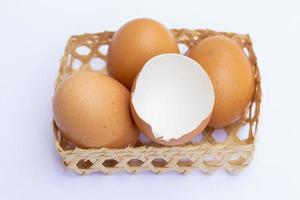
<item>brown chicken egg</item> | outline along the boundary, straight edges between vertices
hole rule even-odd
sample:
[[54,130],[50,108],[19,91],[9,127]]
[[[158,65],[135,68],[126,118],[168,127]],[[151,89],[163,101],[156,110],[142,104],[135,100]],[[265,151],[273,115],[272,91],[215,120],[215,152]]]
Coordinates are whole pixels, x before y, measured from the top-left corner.
[[219,128],[229,125],[238,119],[249,104],[252,98],[254,90],[254,74],[250,63],[239,44],[227,37],[222,35],[216,35],[204,39],[196,43],[190,50],[187,55],[195,60],[206,70],[212,81],[215,91],[215,103],[213,113],[209,125],[210,127]]
[[107,68],[109,75],[116,79],[124,85],[130,90],[132,86],[134,80],[138,72],[149,59],[157,55],[165,53],[180,53],[175,39],[171,32],[163,25],[155,20],[142,18],[140,19],[136,19],[127,23],[120,28],[114,35],[108,49],[107,60]]
[[55,123],[64,136],[79,146],[85,148],[97,148],[101,147],[112,148],[123,148],[136,143],[138,136],[138,131],[132,120],[132,117],[130,111],[130,93],[124,86],[115,80],[103,74],[92,72],[77,72],[61,82],[56,90],[53,100],[53,110]]

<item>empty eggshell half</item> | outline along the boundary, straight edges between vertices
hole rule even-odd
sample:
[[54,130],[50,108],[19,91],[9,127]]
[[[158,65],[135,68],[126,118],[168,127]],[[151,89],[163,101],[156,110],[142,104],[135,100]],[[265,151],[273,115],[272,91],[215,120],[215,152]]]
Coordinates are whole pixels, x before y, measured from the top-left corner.
[[179,54],[172,54],[161,54],[150,59],[144,66],[136,78],[132,90],[131,108],[133,117],[139,129],[148,137],[155,142],[165,145],[179,145],[184,144],[189,141],[206,127],[210,118],[214,104],[214,91],[211,80],[203,68],[197,62],[190,58]]

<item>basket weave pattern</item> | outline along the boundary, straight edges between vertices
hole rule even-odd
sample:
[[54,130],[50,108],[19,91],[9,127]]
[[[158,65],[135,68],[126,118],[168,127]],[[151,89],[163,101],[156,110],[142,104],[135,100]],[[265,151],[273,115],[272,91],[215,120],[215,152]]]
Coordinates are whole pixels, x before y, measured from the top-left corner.
[[[212,35],[221,34],[228,36],[238,42],[247,55],[255,73],[255,82],[256,86],[252,101],[238,121],[231,125],[223,128],[226,134],[226,139],[223,141],[217,141],[213,135],[217,130],[210,128],[204,129],[201,141],[193,142],[180,146],[168,147],[159,145],[152,143],[144,143],[140,140],[135,147],[129,147],[122,149],[109,149],[105,148],[95,149],[82,149],[73,145],[71,142],[66,140],[57,128],[53,121],[53,127],[55,135],[55,144],[58,151],[61,156],[66,167],[80,174],[86,174],[94,172],[101,172],[105,174],[111,174],[120,171],[125,171],[132,173],[148,170],[158,173],[170,171],[176,171],[180,173],[188,173],[195,169],[198,169],[205,173],[210,173],[218,169],[225,169],[229,172],[235,172],[240,170],[249,164],[253,156],[255,148],[255,139],[257,130],[261,99],[261,93],[260,76],[250,36],[232,33],[217,32],[210,30],[200,30],[172,29],[172,32],[176,38],[178,43],[185,45],[188,49],[198,40],[203,39]],[[99,70],[99,66],[95,66],[95,59],[98,61],[102,60],[105,65],[106,56],[102,49],[109,44],[114,33],[112,32],[103,32],[101,33],[80,35],[71,37],[68,42],[63,56],[61,60],[61,64],[56,82],[56,86],[69,75],[78,70],[98,71],[100,73],[106,73],[105,67]],[[238,134],[242,129],[248,133],[246,139],[240,139]],[[84,55],[77,50],[83,47],[87,50]]]

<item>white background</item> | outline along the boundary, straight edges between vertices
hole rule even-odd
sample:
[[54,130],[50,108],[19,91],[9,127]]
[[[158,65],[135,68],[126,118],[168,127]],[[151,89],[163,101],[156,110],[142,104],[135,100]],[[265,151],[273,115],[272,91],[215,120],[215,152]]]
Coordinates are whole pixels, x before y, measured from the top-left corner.
[[[27,200],[40,199],[127,199],[237,199],[300,199],[300,135],[299,131],[300,95],[300,48],[300,3],[296,1],[263,1],[259,0],[237,1],[165,1],[161,0],[137,1],[76,1],[32,1],[0,0],[0,126],[0,200],[21,199]],[[251,34],[261,70],[264,92],[260,127],[256,155],[250,166],[237,175],[229,175],[222,171],[209,175],[204,175],[198,171],[185,175],[170,173],[163,175],[155,175],[151,173],[144,173],[133,175],[122,173],[110,176],[99,175],[79,176],[64,170],[54,147],[51,125],[51,99],[53,91],[53,85],[66,42],[71,35],[108,30],[115,30],[129,20],[138,17],[150,17],[160,21],[170,28],[209,28],[222,31],[230,31]]]

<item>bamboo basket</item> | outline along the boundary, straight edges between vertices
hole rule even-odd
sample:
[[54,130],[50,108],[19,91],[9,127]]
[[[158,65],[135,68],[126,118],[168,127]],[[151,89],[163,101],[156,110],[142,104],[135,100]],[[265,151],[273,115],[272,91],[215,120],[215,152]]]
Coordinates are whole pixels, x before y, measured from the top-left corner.
[[[235,40],[243,49],[252,65],[255,76],[255,91],[251,103],[237,122],[229,126],[223,128],[226,134],[225,141],[217,141],[214,137],[214,133],[221,131],[211,128],[207,128],[203,131],[201,140],[196,142],[190,142],[184,145],[170,147],[139,141],[136,146],[122,149],[109,149],[105,148],[93,149],[84,149],[74,146],[70,141],[66,140],[57,128],[53,120],[53,127],[55,138],[55,145],[61,157],[66,168],[70,169],[80,174],[88,174],[94,172],[101,172],[105,174],[111,174],[121,171],[125,171],[132,173],[143,171],[152,171],[157,174],[170,171],[174,171],[185,174],[193,170],[198,169],[205,173],[211,173],[218,169],[224,169],[230,173],[239,171],[249,164],[253,157],[255,149],[255,140],[257,131],[261,100],[261,90],[259,69],[256,60],[256,58],[249,35],[220,32],[208,30],[171,29],[172,32],[176,38],[179,45],[185,45],[188,49],[197,41],[216,34],[223,34]],[[105,64],[106,56],[102,49],[109,45],[114,32],[100,32],[102,33],[80,35],[71,37],[68,42],[62,59],[57,79],[55,84],[56,86],[64,79],[75,71],[80,70],[96,71],[100,73],[106,73]],[[247,137],[243,139],[239,139],[239,131],[247,132]],[[103,62],[104,67],[100,70],[99,66],[95,66],[95,60]],[[78,49],[84,47],[87,51],[85,55],[79,54]]]

